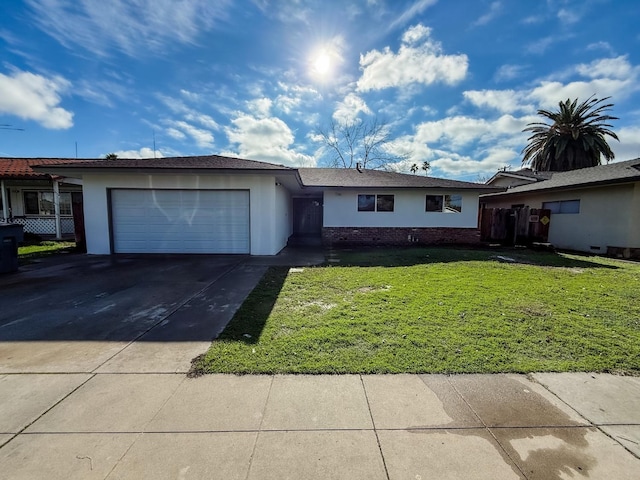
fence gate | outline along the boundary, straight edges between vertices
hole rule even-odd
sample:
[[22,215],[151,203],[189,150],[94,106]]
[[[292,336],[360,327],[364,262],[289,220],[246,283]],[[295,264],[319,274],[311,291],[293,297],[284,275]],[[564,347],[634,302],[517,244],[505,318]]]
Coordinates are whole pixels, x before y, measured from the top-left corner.
[[535,242],[547,243],[551,213],[549,209],[533,209],[527,206],[520,208],[486,208],[482,210],[480,230],[482,241],[501,243],[507,245],[522,244],[526,245]]

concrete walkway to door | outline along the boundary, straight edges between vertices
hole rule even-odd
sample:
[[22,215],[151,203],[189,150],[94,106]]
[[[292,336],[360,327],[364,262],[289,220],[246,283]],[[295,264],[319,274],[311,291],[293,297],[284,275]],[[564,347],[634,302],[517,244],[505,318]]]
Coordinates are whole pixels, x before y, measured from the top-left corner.
[[[191,357],[203,352],[265,271],[278,258],[218,257],[75,257],[61,263],[51,262],[0,280],[0,479],[381,479],[637,479],[640,468],[640,378],[586,373],[514,375],[274,375],[254,376],[210,375],[192,379],[185,376]],[[322,256],[287,252],[289,264],[310,264]]]

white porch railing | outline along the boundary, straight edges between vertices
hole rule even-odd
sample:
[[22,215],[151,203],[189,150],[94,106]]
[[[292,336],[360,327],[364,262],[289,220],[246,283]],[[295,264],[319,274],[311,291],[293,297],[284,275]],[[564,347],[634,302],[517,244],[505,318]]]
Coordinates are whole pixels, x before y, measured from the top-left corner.
[[[56,233],[55,217],[49,216],[31,216],[27,217],[14,217],[8,221],[11,223],[23,225],[25,233],[31,233],[41,235],[55,235]],[[75,231],[73,217],[61,217],[61,231],[62,235],[73,235]]]

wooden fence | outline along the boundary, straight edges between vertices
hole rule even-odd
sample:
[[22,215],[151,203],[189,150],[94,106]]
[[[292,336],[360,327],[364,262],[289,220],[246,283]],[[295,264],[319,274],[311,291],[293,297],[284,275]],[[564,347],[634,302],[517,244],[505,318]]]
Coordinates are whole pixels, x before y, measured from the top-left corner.
[[480,231],[481,231],[481,241],[501,243],[507,245],[521,244],[526,245],[536,242],[546,243],[548,239],[549,224],[551,219],[550,209],[534,209],[527,207],[519,208],[484,208],[481,213]]

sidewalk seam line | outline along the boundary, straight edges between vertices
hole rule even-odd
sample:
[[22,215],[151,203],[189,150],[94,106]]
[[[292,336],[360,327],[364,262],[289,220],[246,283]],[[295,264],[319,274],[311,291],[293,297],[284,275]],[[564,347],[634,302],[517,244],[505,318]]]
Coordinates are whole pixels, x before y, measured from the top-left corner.
[[276,375],[271,375],[271,380],[262,413],[262,417],[258,426],[256,433],[255,439],[251,453],[249,459],[249,463],[246,475],[245,480],[249,479],[250,474],[253,463],[254,456],[256,451],[257,445],[264,421],[266,414],[267,405],[268,405],[274,381]]
[[452,375],[447,375],[447,381],[451,386],[456,393],[483,424],[484,428],[494,440],[504,454],[510,461],[516,469],[520,472],[523,477],[528,480],[529,478],[507,451],[492,431],[487,425],[483,418],[477,413],[462,394],[456,387],[450,379]]
[[65,400],[71,395],[78,390],[88,382],[95,377],[95,373],[85,373],[85,375],[89,375],[89,378],[82,382],[76,387],[69,392],[39,415],[39,416],[25,426],[10,439],[5,443],[0,448],[3,448],[15,439],[20,435],[28,428],[39,420],[54,408]]
[[368,412],[371,420],[376,441],[383,465],[384,470],[387,480],[390,480],[390,476],[388,470],[378,434],[378,433],[371,409],[370,403],[364,382],[363,375],[359,374],[360,381],[363,391],[367,405]]
[[[184,382],[186,379],[186,374],[183,379],[178,384],[174,390],[161,405],[156,412],[152,417],[146,424],[142,426],[141,431],[137,433],[136,437],[125,451],[115,463],[111,469],[105,477],[105,480],[107,480],[114,470],[142,436],[144,436],[146,428],[156,417],[162,409],[175,394],[179,388]],[[155,374],[148,374],[151,375],[157,375]]]

